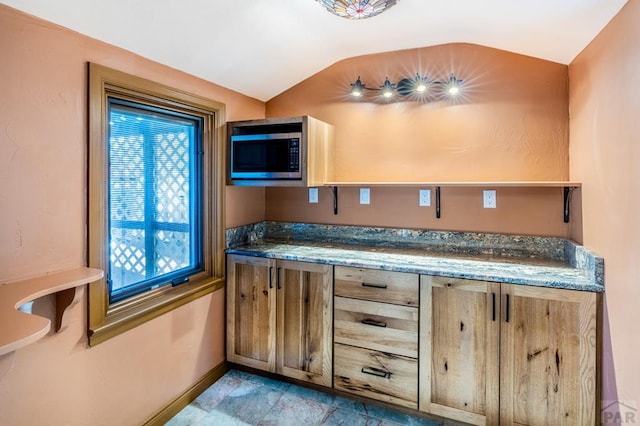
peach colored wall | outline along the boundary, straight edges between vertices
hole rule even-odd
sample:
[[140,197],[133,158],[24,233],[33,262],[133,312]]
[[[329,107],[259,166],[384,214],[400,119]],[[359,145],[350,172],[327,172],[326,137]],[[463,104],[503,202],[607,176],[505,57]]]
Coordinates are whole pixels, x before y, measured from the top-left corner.
[[226,227],[230,228],[252,223],[263,221],[265,218],[265,187],[260,187],[226,186]]
[[[73,32],[0,5],[0,54],[3,59],[0,68],[0,282],[86,264],[87,88],[87,61],[95,62],[225,103],[227,120],[264,118],[264,103]],[[0,358],[0,425],[35,425],[138,424],[174,398],[224,359],[224,292],[219,290],[93,348],[86,346],[86,299],[74,306],[70,313],[71,326],[61,334],[47,336],[36,343]],[[260,189],[252,191],[231,191],[227,214],[233,224],[263,219],[264,207],[254,201],[265,193]],[[52,299],[48,297],[36,303],[45,311],[52,311]],[[255,212],[246,212],[238,208],[247,201],[257,207]]]
[[613,20],[569,66],[570,96],[570,178],[582,181],[583,224],[584,244],[605,258],[606,311],[604,333],[604,401],[620,399],[640,409],[640,370],[637,365],[640,351],[640,282],[640,224],[638,220],[640,179],[640,0],[630,0]]
[[307,188],[267,188],[266,220],[357,225],[384,226],[407,228],[501,233],[525,235],[568,236],[569,225],[563,222],[563,197],[562,188],[496,188],[497,209],[483,209],[482,204],[482,188],[441,187],[441,218],[436,220],[435,205],[435,188],[431,187],[432,207],[418,207],[418,188],[402,187],[370,187],[371,205],[359,205],[359,187],[339,188],[338,198],[339,202],[338,216],[333,214],[333,197],[330,188],[319,188],[319,204],[309,204]]
[[[267,117],[309,114],[336,126],[336,181],[471,181],[560,180],[568,179],[568,117],[567,66],[481,46],[466,44],[450,44],[431,47],[364,56],[345,60],[331,66],[267,102]],[[489,232],[568,236],[569,226],[562,221],[562,189],[498,188],[498,209],[492,210],[482,209],[481,188],[442,188],[442,219],[436,221],[434,208],[418,208],[417,203],[417,188],[372,188],[372,206],[358,206],[357,189],[341,189],[339,216],[333,216],[328,190],[321,190],[321,205],[308,205],[305,191],[274,188],[267,189],[266,217],[270,220],[290,220],[326,223],[359,224]],[[447,78],[452,71],[465,82],[465,96],[455,103],[445,101],[380,103],[349,100],[347,96],[349,86],[358,76],[371,87],[381,84],[386,75],[393,81],[413,76],[415,72],[426,73],[433,78]],[[579,215],[579,205],[573,210]]]
[[[335,166],[338,181],[461,181],[560,180],[568,178],[568,118],[567,67],[560,64],[476,45],[464,44],[448,44],[351,58],[334,64],[267,102],[266,113],[268,117],[309,114],[336,126]],[[395,82],[404,77],[413,77],[417,71],[434,79],[446,79],[451,72],[465,81],[465,95],[457,102],[395,102],[387,104],[361,101],[355,102],[348,98],[349,85],[359,76],[370,88],[382,84],[386,75]]]

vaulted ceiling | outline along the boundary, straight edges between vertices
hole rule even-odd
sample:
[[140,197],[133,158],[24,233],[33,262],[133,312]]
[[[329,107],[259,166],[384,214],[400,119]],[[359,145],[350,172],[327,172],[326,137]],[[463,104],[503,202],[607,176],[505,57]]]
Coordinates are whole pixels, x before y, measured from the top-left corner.
[[76,0],[1,0],[4,4],[183,71],[264,101],[273,97],[319,71],[342,59],[367,54],[457,42],[474,43],[567,64],[586,46],[624,5],[628,0],[450,0],[446,1],[402,0],[383,14],[364,20],[349,20],[332,15],[314,0],[106,0],[98,1]]

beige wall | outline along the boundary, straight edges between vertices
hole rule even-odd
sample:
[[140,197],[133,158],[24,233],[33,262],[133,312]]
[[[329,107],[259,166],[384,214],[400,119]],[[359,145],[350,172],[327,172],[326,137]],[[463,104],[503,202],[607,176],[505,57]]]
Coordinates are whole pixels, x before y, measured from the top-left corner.
[[604,338],[604,400],[621,400],[630,402],[640,409],[640,370],[637,362],[640,351],[640,283],[640,223],[638,219],[640,200],[636,195],[640,188],[640,0],[630,0],[622,10],[582,53],[569,65],[570,95],[570,166],[571,178],[582,181],[583,222],[584,244],[605,257],[606,302]]
[[[336,179],[340,181],[459,181],[560,180],[568,178],[568,153],[567,66],[481,46],[466,44],[444,45],[357,57],[338,62],[267,102],[267,117],[309,114],[336,126]],[[446,79],[452,71],[465,82],[465,95],[457,102],[396,102],[385,104],[363,101],[354,102],[348,98],[349,85],[359,76],[366,85],[373,87],[381,85],[386,75],[395,82],[404,77],[413,77],[417,71],[434,79]]]
[[498,233],[525,235],[568,236],[569,226],[563,222],[563,188],[497,188],[497,209],[486,209],[482,208],[482,188],[441,187],[441,218],[437,220],[435,209],[435,188],[430,186],[432,199],[430,207],[418,207],[418,187],[370,187],[371,205],[359,205],[359,187],[339,188],[338,197],[339,204],[338,215],[333,215],[333,197],[330,188],[319,188],[319,204],[309,204],[307,188],[267,188],[266,220],[392,227]]
[[263,221],[265,218],[265,187],[254,187],[226,186],[226,227],[230,228],[252,223]]
[[[438,46],[357,57],[342,61],[329,67],[267,102],[267,117],[310,114],[336,126],[336,181],[475,181],[560,180],[568,178],[568,116],[567,67],[560,64],[467,43]],[[266,216],[268,220],[369,225],[539,235],[568,236],[570,227],[562,221],[562,188],[497,188],[498,209],[482,209],[482,188],[442,188],[442,219],[435,219],[435,207],[418,207],[417,188],[373,188],[370,207],[358,205],[358,188],[340,189],[338,216],[333,215],[331,195],[328,189],[321,190],[319,205],[308,205],[306,191],[297,189],[268,188],[266,195]],[[434,79],[446,79],[452,71],[465,82],[464,96],[456,102],[443,101],[382,103],[372,101],[354,101],[348,97],[349,86],[359,75],[365,84],[374,87],[381,84],[386,76],[395,82],[404,77],[413,77],[417,71]],[[579,217],[580,204],[576,204],[573,215]]]
[[[264,118],[264,103],[62,28],[25,15],[0,4],[0,53],[3,59],[0,68],[0,282],[84,265],[87,251],[86,234],[87,61],[95,62],[225,103],[227,119]],[[224,293],[219,290],[94,348],[86,347],[86,298],[74,306],[69,314],[71,325],[61,334],[47,336],[36,343],[0,358],[0,425],[125,425],[138,424],[176,396],[224,359]],[[227,221],[234,225],[262,220],[264,216],[264,189],[229,189]],[[51,312],[52,298],[48,297],[37,303],[35,309]]]
[[[434,207],[417,208],[417,188],[372,188],[372,206],[359,206],[356,188],[340,190],[340,215],[333,216],[330,190],[322,188],[318,205],[308,205],[306,189],[227,187],[227,227],[268,219],[564,236],[583,239],[586,246],[605,256],[608,316],[605,323],[605,399],[640,401],[640,378],[634,362],[638,347],[638,261],[640,233],[633,214],[639,209],[633,195],[639,180],[637,141],[640,94],[639,80],[640,0],[631,0],[617,19],[568,67],[549,62],[478,46],[457,44],[353,58],[332,66],[266,103],[266,116],[310,114],[336,125],[338,180],[499,180],[546,180],[572,179],[584,182],[584,190],[575,193],[571,225],[563,224],[561,189],[498,189],[498,210],[481,209],[481,188],[443,188],[442,219],[436,220]],[[4,58],[0,75],[0,282],[86,264],[86,61],[92,61],[226,103],[228,120],[265,117],[265,104],[124,51],[0,6],[0,53]],[[136,424],[157,410],[223,359],[223,293],[215,292],[94,348],[86,348],[86,311],[83,301],[71,309],[69,329],[0,358],[0,424]],[[354,103],[345,98],[346,89],[359,74],[368,86],[380,85],[386,74],[394,81],[418,70],[440,79],[452,70],[467,83],[467,96],[461,104],[404,102],[391,104]],[[51,311],[51,299],[38,302],[36,309]],[[570,148],[568,102],[571,109]]]

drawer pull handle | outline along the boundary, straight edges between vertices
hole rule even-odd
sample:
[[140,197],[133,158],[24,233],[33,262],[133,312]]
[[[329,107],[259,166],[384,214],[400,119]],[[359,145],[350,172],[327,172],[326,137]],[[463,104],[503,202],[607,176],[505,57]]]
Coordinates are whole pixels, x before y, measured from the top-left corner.
[[496,321],[496,293],[492,293],[492,321]]
[[509,320],[510,302],[510,298],[509,294],[506,294],[506,312],[505,317],[507,323],[509,323],[510,318]]
[[370,319],[365,319],[361,320],[361,322],[362,324],[369,325],[377,327],[386,328],[387,326],[387,324],[383,322],[377,321]]
[[381,369],[370,367],[363,367],[361,370],[362,373],[378,377],[385,378],[390,378],[392,373]]
[[272,277],[273,275],[273,267],[269,267],[269,288],[272,289],[273,287]]
[[362,285],[363,287],[367,287],[381,289],[386,289],[388,285],[384,284],[379,284],[367,283],[363,282]]
[[281,271],[282,268],[278,267],[277,270],[277,281],[276,279],[277,285],[277,289],[281,289],[282,288],[281,285],[280,275]]

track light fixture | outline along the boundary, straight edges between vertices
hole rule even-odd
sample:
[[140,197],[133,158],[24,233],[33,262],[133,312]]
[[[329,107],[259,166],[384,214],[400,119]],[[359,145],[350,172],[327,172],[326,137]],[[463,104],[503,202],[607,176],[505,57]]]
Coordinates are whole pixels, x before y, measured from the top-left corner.
[[365,90],[372,91],[378,91],[380,96],[386,100],[393,98],[396,93],[402,96],[426,97],[439,95],[450,98],[454,98],[462,93],[462,84],[463,80],[457,79],[452,73],[447,81],[439,81],[431,80],[427,77],[416,74],[415,78],[404,78],[400,80],[395,85],[386,76],[382,85],[377,88],[370,88],[363,84],[359,76],[351,86],[351,95],[358,98],[364,96]]

